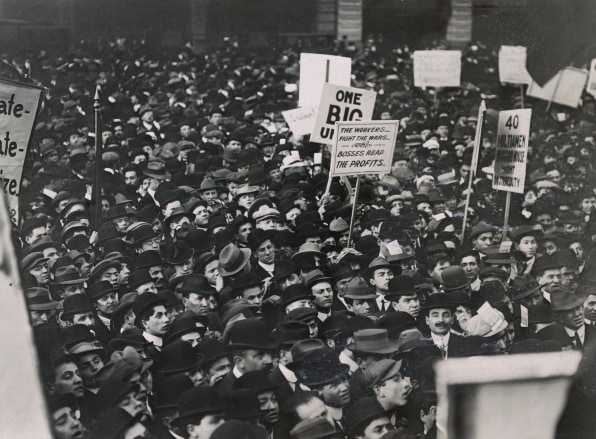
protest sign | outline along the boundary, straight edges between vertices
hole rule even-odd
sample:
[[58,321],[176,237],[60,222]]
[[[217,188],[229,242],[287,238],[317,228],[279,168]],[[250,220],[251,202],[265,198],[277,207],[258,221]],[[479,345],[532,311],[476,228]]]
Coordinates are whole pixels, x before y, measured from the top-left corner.
[[499,81],[504,83],[517,84],[530,84],[532,79],[526,68],[527,51],[526,47],[520,46],[501,46],[499,52],[498,64],[499,68]]
[[11,221],[18,222],[18,211],[21,177],[31,135],[41,96],[42,89],[34,86],[14,82],[0,78],[0,176],[6,196]]
[[325,84],[318,109],[316,120],[311,136],[311,141],[331,145],[333,144],[335,129],[335,123],[345,121],[358,121],[369,120],[372,118],[376,97],[376,92],[362,89]]
[[459,87],[461,76],[461,51],[453,50],[438,50],[434,51],[416,51],[413,53],[414,79],[414,85],[417,87]]
[[305,108],[299,108],[282,112],[283,117],[294,135],[299,136],[306,135],[312,133],[317,112],[317,107],[309,107]]
[[595,97],[596,97],[596,59],[593,59],[591,62],[588,81],[587,80],[586,91],[587,93]]
[[386,174],[390,173],[399,121],[393,120],[379,121],[339,122],[336,125],[337,133],[332,150],[330,175],[334,176],[370,174]]
[[549,80],[542,88],[536,82],[532,82],[528,88],[527,95],[533,97],[547,101],[552,102],[571,107],[577,108],[588,77],[588,71],[572,67],[566,67]]
[[527,157],[531,115],[532,109],[524,109],[520,110],[501,111],[499,115],[494,170],[493,189],[518,193],[523,193],[526,173]]
[[324,84],[329,83],[344,86],[350,86],[351,80],[351,58],[327,55],[307,53],[302,53],[300,57],[300,67],[299,98],[298,107],[303,108],[317,106],[319,103]]

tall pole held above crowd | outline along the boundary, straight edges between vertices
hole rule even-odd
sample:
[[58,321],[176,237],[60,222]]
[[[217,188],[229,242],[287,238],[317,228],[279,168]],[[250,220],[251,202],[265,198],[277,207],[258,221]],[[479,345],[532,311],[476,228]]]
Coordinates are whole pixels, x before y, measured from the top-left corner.
[[100,101],[99,86],[97,86],[95,92],[93,104],[95,116],[95,176],[93,197],[95,202],[95,215],[97,228],[101,222],[102,215],[101,214],[101,200],[102,196],[101,181],[101,176],[103,171],[102,164],[101,124],[100,115]]

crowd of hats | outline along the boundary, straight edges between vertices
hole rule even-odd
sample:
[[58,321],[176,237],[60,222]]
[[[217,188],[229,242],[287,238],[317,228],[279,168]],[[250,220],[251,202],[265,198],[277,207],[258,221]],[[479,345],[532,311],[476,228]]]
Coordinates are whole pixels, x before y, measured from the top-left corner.
[[[329,149],[290,132],[280,112],[296,108],[299,52],[290,48],[265,55],[248,54],[228,44],[225,50],[197,56],[190,48],[155,57],[129,41],[124,51],[100,43],[81,58],[39,56],[31,74],[50,88],[38,117],[20,196],[20,222],[13,234],[27,303],[52,413],[68,407],[81,414],[70,437],[117,438],[134,429],[147,430],[156,437],[188,436],[188,425],[198,425],[206,415],[219,425],[210,437],[285,438],[306,439],[356,437],[370,421],[387,418],[393,430],[397,413],[407,418],[408,426],[382,437],[411,437],[425,433],[418,413],[436,402],[432,364],[446,357],[428,323],[435,309],[451,314],[450,334],[463,339],[462,349],[449,348],[448,356],[513,354],[581,348],[567,333],[564,318],[595,298],[594,242],[596,238],[595,101],[586,93],[579,109],[533,105],[531,146],[524,194],[512,194],[508,227],[504,229],[505,195],[492,189],[498,112],[517,105],[508,88],[498,83],[495,49],[477,43],[464,49],[461,88],[430,91],[413,88],[411,51],[402,46],[382,55],[370,40],[362,51],[352,52],[352,86],[377,90],[374,118],[401,120],[390,175],[361,177],[358,199],[354,199],[354,179],[329,179]],[[301,418],[293,405],[312,395],[331,407],[324,390],[331,386],[343,389],[342,417]],[[378,389],[399,378],[412,383],[398,412],[389,412],[377,401]],[[490,96],[479,156],[466,207],[478,112],[481,97]],[[93,157],[93,92],[101,76],[102,157]],[[83,382],[66,389],[55,375],[68,365],[77,368]],[[100,177],[102,190],[101,213],[89,189]],[[162,306],[168,323],[155,334],[152,327]],[[595,323],[596,312],[587,307],[580,320]],[[246,352],[258,352],[259,367],[249,362]],[[102,160],[103,174],[95,176],[95,160]],[[331,308],[321,300],[331,289]]]

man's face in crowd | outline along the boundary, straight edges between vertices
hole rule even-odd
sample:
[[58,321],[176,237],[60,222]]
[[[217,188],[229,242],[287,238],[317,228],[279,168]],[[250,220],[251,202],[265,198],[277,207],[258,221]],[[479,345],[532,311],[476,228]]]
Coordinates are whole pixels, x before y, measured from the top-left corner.
[[387,400],[400,407],[406,405],[412,389],[411,383],[409,377],[403,377],[400,372],[394,376],[382,382],[379,386],[375,386],[375,393],[381,392]]
[[478,276],[479,272],[479,268],[477,260],[474,256],[467,256],[462,259],[460,264],[467,278],[471,280],[475,280]]
[[189,293],[187,297],[183,297],[182,301],[186,309],[187,309],[199,315],[203,315],[207,314],[210,310],[209,296],[207,295],[196,293]]
[[551,255],[557,251],[558,249],[557,245],[554,241],[548,240],[547,241],[543,241],[541,245],[541,249],[542,253],[547,255]]
[[318,308],[329,309],[333,302],[333,290],[329,282],[319,282],[311,287],[311,290],[314,297],[314,303]]
[[118,303],[117,292],[111,292],[101,297],[96,300],[96,308],[99,314],[106,316],[111,316],[111,315]]
[[559,315],[559,319],[562,324],[566,327],[573,330],[577,330],[584,326],[584,317],[583,304],[571,310],[565,311],[561,311]]
[[110,267],[108,268],[102,272],[99,278],[100,281],[108,281],[113,286],[111,287],[117,288],[118,286],[118,280],[120,271],[115,267]]
[[518,245],[518,249],[529,259],[536,255],[537,247],[537,242],[534,236],[526,236],[522,237]]
[[596,197],[589,197],[587,198],[583,198],[581,202],[581,207],[582,213],[586,215],[590,215],[596,208]]
[[254,201],[255,199],[255,195],[253,194],[242,194],[238,199],[238,205],[248,210]]
[[155,250],[159,250],[159,247],[160,241],[159,237],[153,237],[142,242],[141,247],[142,251]]
[[574,252],[576,256],[579,261],[583,261],[584,259],[584,249],[582,244],[578,242],[574,242],[569,245],[569,249],[570,249]]
[[242,293],[242,297],[246,300],[251,307],[260,308],[262,303],[264,292],[259,286],[255,286],[250,288],[245,289]]
[[81,377],[85,386],[89,388],[97,387],[97,383],[95,378],[100,369],[104,367],[104,363],[99,354],[95,352],[83,354],[79,355],[79,369]]
[[218,195],[218,193],[216,189],[208,189],[210,190],[205,190],[201,192],[201,198],[206,201],[206,202],[211,204],[212,203],[217,199]]
[[576,280],[577,272],[573,267],[563,266],[560,271],[560,284],[568,288],[573,289]]
[[195,225],[196,225],[200,227],[206,227],[208,224],[209,219],[210,215],[209,211],[207,207],[202,205],[198,205],[194,210],[193,213],[195,216],[195,221],[194,219]]
[[585,300],[584,303],[584,317],[592,322],[596,322],[596,293],[594,294],[589,294]]
[[550,269],[546,270],[535,278],[540,285],[559,285],[561,281],[561,270],[557,268],[558,269]]
[[168,330],[170,321],[167,315],[166,309],[162,304],[153,308],[153,313],[149,316],[148,320],[142,322],[144,328],[146,332],[152,335],[159,336],[163,336]]
[[388,291],[388,284],[390,280],[395,276],[392,270],[387,268],[382,268],[374,271],[373,278],[369,281],[371,285],[376,287],[380,291],[384,292]]
[[243,355],[241,357],[241,369],[245,372],[256,371],[260,370],[267,371],[271,371],[273,365],[272,360],[272,356],[270,352],[263,350],[248,349],[244,351]]
[[393,308],[397,311],[405,312],[409,314],[416,319],[420,312],[420,301],[417,295],[412,295],[400,296],[398,300],[393,302]]
[[53,411],[52,416],[54,434],[56,439],[78,439],[83,438],[83,428],[77,414],[72,407],[66,406]]
[[209,118],[210,125],[211,124],[216,125],[218,125],[222,122],[223,118],[223,117],[222,113],[214,112],[214,114],[213,112]]
[[34,327],[45,324],[49,322],[51,317],[51,311],[47,310],[48,311],[29,311],[30,319],[32,326]]
[[333,382],[322,387],[319,392],[323,400],[327,406],[340,408],[344,406],[350,402],[350,385],[347,377],[342,377]]
[[437,308],[429,310],[429,315],[425,318],[426,323],[429,327],[432,333],[439,335],[445,335],[450,331],[453,319],[452,311],[447,308]]
[[384,435],[390,431],[392,431],[395,429],[389,418],[386,416],[382,416],[372,421],[368,424],[364,430],[364,436],[358,436],[357,439],[380,439]]
[[155,284],[155,282],[151,281],[152,282],[147,282],[140,285],[135,288],[135,289],[139,295],[148,294],[158,294],[158,290]]
[[266,423],[270,425],[277,423],[279,416],[279,405],[275,393],[271,390],[265,391],[258,394],[258,398],[261,412],[262,412]]
[[259,245],[256,249],[256,254],[258,261],[264,264],[273,264],[275,259],[275,247],[273,243],[269,238]]
[[357,299],[353,299],[351,307],[351,310],[354,314],[367,317],[372,315],[374,312],[374,299],[364,300]]
[[41,238],[48,235],[46,226],[41,226],[33,229],[31,231],[25,238],[26,243],[30,245],[34,244],[36,242]]
[[223,379],[226,374],[232,370],[232,366],[231,362],[228,357],[224,357],[214,361],[206,368],[206,372],[209,380],[209,385],[212,386]]
[[492,232],[487,232],[481,234],[475,238],[472,242],[473,244],[473,248],[478,251],[484,253],[488,247],[492,244],[493,238],[494,236]]
[[199,424],[193,425],[189,425],[187,430],[189,433],[189,439],[209,439],[217,428],[225,422],[223,414],[211,414],[209,415],[205,415],[201,420]]
[[69,363],[64,363],[57,366],[54,372],[55,378],[53,383],[51,383],[51,389],[53,394],[58,395],[62,395],[70,393],[74,394],[76,398],[81,398],[84,394],[83,383],[78,366],[74,363],[67,362]]
[[439,282],[443,282],[442,281],[441,275],[442,271],[451,266],[450,262],[446,260],[442,260],[442,261],[437,262],[430,272],[430,276],[434,279]]
[[74,314],[73,319],[72,317],[73,324],[81,324],[91,329],[95,328],[95,317],[93,313],[94,312],[87,312],[83,313],[80,313]]
[[164,270],[163,267],[158,265],[158,266],[149,267],[148,271],[150,276],[158,287],[165,284]]
[[48,265],[47,261],[42,261],[37,264],[29,270],[29,273],[35,278],[39,285],[44,285],[48,283],[49,279],[49,274]]
[[174,264],[175,276],[191,274],[192,272],[194,261],[192,257],[187,260],[179,264]]

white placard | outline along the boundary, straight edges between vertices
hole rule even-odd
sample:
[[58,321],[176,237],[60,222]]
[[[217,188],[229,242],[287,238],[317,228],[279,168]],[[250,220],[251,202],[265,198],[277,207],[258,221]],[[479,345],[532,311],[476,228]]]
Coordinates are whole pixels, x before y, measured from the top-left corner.
[[574,108],[577,108],[588,77],[588,71],[584,69],[580,69],[572,67],[566,67],[549,80],[542,88],[536,82],[532,82],[528,88],[527,95],[533,97],[547,101],[549,101]]
[[434,51],[417,51],[413,52],[414,80],[415,87],[459,87],[461,78],[461,51],[455,50],[438,50]]
[[527,48],[522,46],[501,46],[499,52],[498,67],[499,65],[499,78],[500,82],[514,84],[530,84],[532,79],[526,67],[527,52]]
[[499,114],[494,171],[494,175],[492,185],[493,189],[513,192],[518,193],[523,193],[525,181],[527,161],[527,156],[531,117],[532,109],[522,109],[520,110],[501,111]]
[[308,53],[301,53],[300,60],[300,70],[299,97],[298,108],[316,107],[319,103],[324,84],[329,83],[344,86],[350,86],[351,82],[351,58],[328,55]]
[[314,107],[300,108],[281,112],[293,135],[300,136],[310,134],[313,129],[316,117],[317,107],[313,106]]
[[399,121],[364,121],[362,122],[340,122],[336,123],[337,135],[331,153],[331,162],[330,175],[336,176],[366,174],[385,174],[390,173]]
[[332,145],[334,140],[336,122],[355,121],[366,121],[371,119],[373,114],[376,97],[376,92],[357,88],[345,87],[329,84],[325,84],[318,109],[316,120],[310,140],[315,142]]

